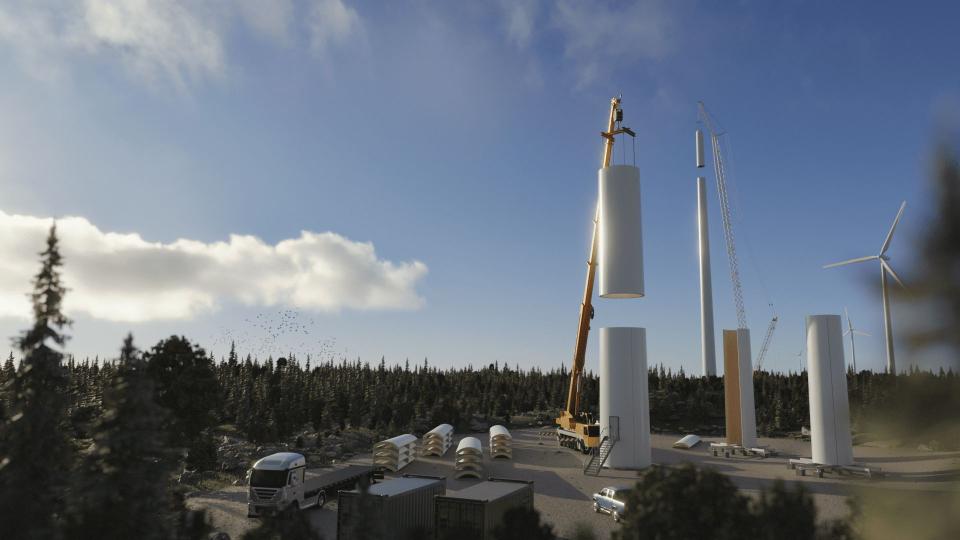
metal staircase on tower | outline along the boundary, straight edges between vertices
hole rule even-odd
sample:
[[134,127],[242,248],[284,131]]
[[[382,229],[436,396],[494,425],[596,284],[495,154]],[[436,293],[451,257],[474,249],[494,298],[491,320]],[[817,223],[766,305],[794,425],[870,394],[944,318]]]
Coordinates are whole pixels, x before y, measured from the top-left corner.
[[597,476],[602,468],[614,446],[616,441],[604,435],[598,448],[593,452],[584,469],[584,474],[588,475]]

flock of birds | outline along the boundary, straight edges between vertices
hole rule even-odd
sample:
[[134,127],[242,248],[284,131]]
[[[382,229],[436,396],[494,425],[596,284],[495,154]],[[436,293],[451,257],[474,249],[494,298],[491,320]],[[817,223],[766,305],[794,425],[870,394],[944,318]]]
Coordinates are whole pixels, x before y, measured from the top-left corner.
[[318,331],[315,318],[297,310],[287,309],[271,313],[261,313],[251,318],[245,318],[241,324],[234,327],[222,326],[217,333],[208,339],[209,348],[219,356],[225,356],[233,344],[241,362],[248,354],[257,359],[264,360],[269,357],[294,356],[304,362],[308,355],[314,363],[346,358],[346,350],[338,351],[335,338],[329,337],[316,338]]

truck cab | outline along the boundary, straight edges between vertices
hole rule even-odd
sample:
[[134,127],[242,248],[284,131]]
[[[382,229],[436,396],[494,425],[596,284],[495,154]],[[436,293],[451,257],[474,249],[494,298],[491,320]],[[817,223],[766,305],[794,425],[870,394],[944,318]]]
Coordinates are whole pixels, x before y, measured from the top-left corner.
[[283,452],[267,456],[255,462],[249,473],[248,510],[248,517],[277,513],[290,509],[299,509],[319,504],[322,494],[305,493],[306,458],[299,453]]

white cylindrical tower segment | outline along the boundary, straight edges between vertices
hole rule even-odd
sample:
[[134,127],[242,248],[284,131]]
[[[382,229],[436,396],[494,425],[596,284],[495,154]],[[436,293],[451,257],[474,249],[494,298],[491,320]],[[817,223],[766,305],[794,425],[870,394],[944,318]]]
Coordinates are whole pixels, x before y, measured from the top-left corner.
[[749,329],[742,328],[737,330],[740,391],[741,439],[742,446],[749,448],[755,447],[757,444],[754,393],[750,335]]
[[599,169],[600,230],[599,249],[599,295],[604,298],[636,298],[644,296],[643,253],[641,219],[641,201],[639,171],[636,167],[627,165],[615,165]]
[[750,357],[750,334],[748,329],[723,330],[724,362],[724,390],[726,433],[726,442],[751,448],[757,445],[753,387],[752,365]]
[[615,443],[604,466],[617,469],[638,469],[650,466],[651,460],[648,378],[645,328],[621,327],[600,328],[599,342],[600,352],[600,381],[599,406],[601,434],[610,437]]
[[839,315],[810,315],[806,320],[807,349],[808,353],[808,375],[812,458],[814,462],[827,465],[849,465],[853,463],[852,442],[849,423],[849,410],[846,374],[842,337],[841,319]]
[[706,183],[704,177],[697,177],[698,226],[698,233],[701,306],[701,352],[702,374],[706,376],[716,376],[716,361],[711,272],[706,191]]
[[696,168],[702,168],[705,166],[704,153],[704,141],[702,132],[699,128],[695,132],[696,163]]

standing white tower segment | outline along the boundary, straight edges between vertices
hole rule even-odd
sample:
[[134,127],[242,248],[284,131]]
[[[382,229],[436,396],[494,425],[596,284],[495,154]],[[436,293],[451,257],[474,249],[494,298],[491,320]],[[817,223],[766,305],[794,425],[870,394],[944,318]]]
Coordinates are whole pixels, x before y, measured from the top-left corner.
[[811,445],[813,462],[826,465],[851,465],[853,461],[852,442],[849,424],[849,409],[846,372],[843,351],[841,321],[839,315],[811,315],[806,318],[808,361],[808,389],[811,427]]
[[[696,182],[697,190],[698,220],[698,233],[701,322],[701,353],[702,375],[707,376],[716,376],[716,363],[712,287],[709,240],[706,186],[706,179],[699,175]],[[695,134],[696,158],[696,165],[698,169],[703,168],[705,164],[702,131],[698,129]]]

